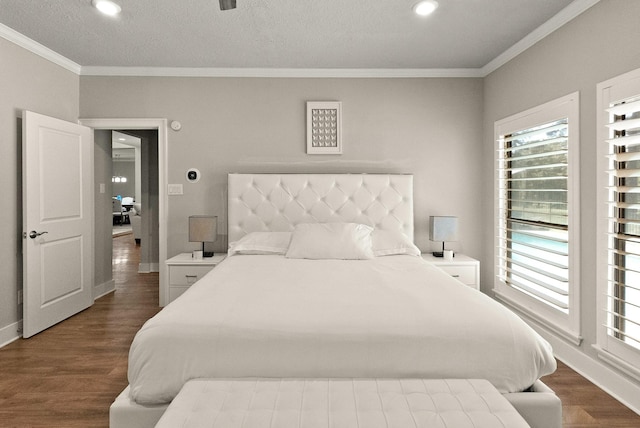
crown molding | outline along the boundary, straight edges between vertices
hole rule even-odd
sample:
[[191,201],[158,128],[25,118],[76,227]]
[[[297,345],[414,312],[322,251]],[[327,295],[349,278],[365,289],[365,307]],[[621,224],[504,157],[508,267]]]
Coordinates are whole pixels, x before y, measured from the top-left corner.
[[160,67],[89,67],[82,67],[81,76],[122,76],[167,77],[247,77],[270,78],[423,78],[434,77],[447,78],[452,77],[457,78],[482,77],[479,69],[353,69],[331,68],[324,69],[318,68],[314,69],[294,68],[204,68]]
[[116,67],[82,66],[8,27],[0,23],[0,36],[70,71],[82,76],[125,76],[148,77],[252,77],[275,78],[483,78],[513,59],[520,54],[588,9],[596,4],[601,0],[575,0],[549,20],[481,68],[441,69],[355,69],[329,68],[325,69],[283,68],[205,68],[173,67]]
[[549,20],[537,28],[511,47],[488,63],[480,69],[481,76],[484,77],[488,75],[513,59],[579,15],[599,2],[601,0],[575,0]]
[[79,75],[81,72],[81,66],[74,62],[50,49],[3,24],[0,23],[0,37],[1,37],[27,50],[74,73]]

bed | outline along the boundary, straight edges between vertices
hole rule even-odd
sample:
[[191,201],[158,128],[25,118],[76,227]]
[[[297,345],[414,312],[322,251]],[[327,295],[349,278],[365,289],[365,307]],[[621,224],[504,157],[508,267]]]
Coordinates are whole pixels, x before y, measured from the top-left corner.
[[413,244],[413,184],[412,175],[322,174],[229,174],[228,225],[230,256],[142,327],[131,345],[129,364],[129,385],[111,406],[110,423],[113,428],[153,426],[187,380],[203,378],[425,378],[488,379],[533,426],[560,426],[557,397],[538,380],[556,369],[550,346],[519,318],[492,299],[464,285],[419,257],[419,251]]

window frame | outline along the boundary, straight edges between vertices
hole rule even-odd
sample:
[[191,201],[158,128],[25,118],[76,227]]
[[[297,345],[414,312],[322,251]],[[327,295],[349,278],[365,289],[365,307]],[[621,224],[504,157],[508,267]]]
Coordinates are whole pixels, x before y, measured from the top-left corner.
[[[582,342],[580,318],[580,198],[579,187],[580,182],[579,159],[579,91],[570,94],[500,120],[494,122],[494,138],[496,150],[494,176],[494,262],[496,272],[493,290],[496,298],[519,313],[554,332],[570,342],[578,345]],[[509,285],[500,278],[501,266],[501,258],[504,254],[502,239],[500,235],[500,223],[504,221],[501,217],[500,184],[501,162],[499,152],[503,136],[544,124],[564,119],[568,119],[567,199],[568,221],[568,272],[569,276],[568,289],[568,313],[564,313]]]
[[607,140],[612,138],[608,127],[610,115],[606,110],[614,101],[640,97],[640,68],[600,83],[597,86],[597,159],[598,171],[597,180],[598,186],[597,201],[598,205],[597,216],[597,252],[596,256],[597,266],[597,317],[598,323],[596,349],[601,359],[640,381],[640,350],[609,334],[608,329],[608,323],[609,265],[612,260],[613,255],[609,248],[610,217],[609,212],[609,190],[610,182],[608,170],[610,169],[609,150],[609,144]]

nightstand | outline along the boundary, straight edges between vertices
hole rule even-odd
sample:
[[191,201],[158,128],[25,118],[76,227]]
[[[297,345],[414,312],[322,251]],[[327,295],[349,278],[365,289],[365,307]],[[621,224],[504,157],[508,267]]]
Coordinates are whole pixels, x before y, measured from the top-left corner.
[[200,260],[193,259],[191,253],[181,253],[167,260],[166,262],[169,272],[169,302],[173,301],[185,291],[194,283],[201,278],[218,264],[226,257],[226,253],[218,253],[212,257],[204,258]]
[[444,260],[444,258],[439,257],[435,257],[430,253],[423,253],[421,258],[437,266],[455,278],[467,285],[479,291],[479,273],[480,265],[479,261],[463,254],[456,253],[453,260]]

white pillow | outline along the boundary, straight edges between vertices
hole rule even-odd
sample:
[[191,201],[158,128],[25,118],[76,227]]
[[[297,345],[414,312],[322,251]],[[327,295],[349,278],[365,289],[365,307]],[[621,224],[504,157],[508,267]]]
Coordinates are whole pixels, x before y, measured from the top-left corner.
[[289,248],[286,254],[286,258],[319,259],[369,259],[373,258],[371,242],[371,233],[373,228],[369,226],[355,223],[305,223],[297,225],[293,232]]
[[284,255],[287,251],[292,233],[290,232],[251,232],[243,237],[239,240],[229,244],[228,257],[235,254],[254,255],[260,255],[277,254]]
[[372,241],[372,247],[373,253],[376,257],[392,255],[407,255],[420,256],[421,252],[419,248],[403,233],[399,230],[384,230],[376,229],[371,233]]

